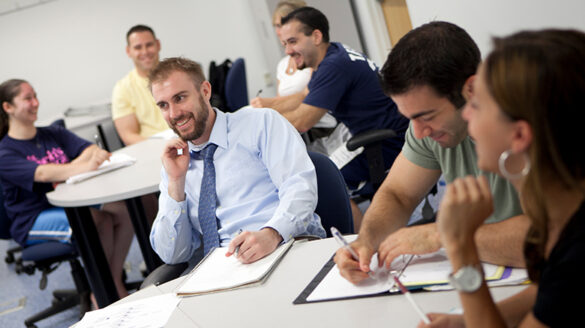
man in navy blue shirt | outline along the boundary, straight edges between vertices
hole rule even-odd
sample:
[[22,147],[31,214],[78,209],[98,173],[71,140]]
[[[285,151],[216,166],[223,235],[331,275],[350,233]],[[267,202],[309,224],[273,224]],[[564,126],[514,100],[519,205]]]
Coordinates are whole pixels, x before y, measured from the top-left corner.
[[[292,12],[282,19],[281,39],[287,54],[294,59],[298,69],[311,67],[314,72],[308,86],[309,92],[300,105],[294,108],[274,108],[283,114],[301,133],[307,131],[324,115],[328,112],[341,122],[345,124],[353,135],[376,129],[393,129],[399,137],[385,140],[383,145],[385,168],[389,169],[404,144],[404,136],[409,121],[399,113],[393,101],[383,93],[378,81],[377,73],[378,69],[374,63],[362,54],[342,44],[329,41],[329,28],[327,19],[319,10],[309,7],[303,7]],[[342,168],[341,171],[349,188],[357,189],[360,183],[369,179],[369,172],[365,154],[361,153]],[[361,220],[361,213],[352,201],[352,206],[356,228]]]

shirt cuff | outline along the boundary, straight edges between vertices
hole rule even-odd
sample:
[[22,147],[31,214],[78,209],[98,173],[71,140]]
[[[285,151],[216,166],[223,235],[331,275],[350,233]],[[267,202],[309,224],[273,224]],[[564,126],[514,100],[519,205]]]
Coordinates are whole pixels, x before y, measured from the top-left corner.
[[187,208],[187,201],[185,200],[178,202],[171,197],[167,196],[163,206],[164,210],[165,209],[164,213],[167,218],[174,224],[179,219],[182,214],[186,216]]
[[291,239],[297,234],[294,228],[295,224],[295,217],[288,213],[281,213],[278,217],[274,217],[269,220],[262,228],[271,228],[275,230],[280,234],[283,239],[284,244]]

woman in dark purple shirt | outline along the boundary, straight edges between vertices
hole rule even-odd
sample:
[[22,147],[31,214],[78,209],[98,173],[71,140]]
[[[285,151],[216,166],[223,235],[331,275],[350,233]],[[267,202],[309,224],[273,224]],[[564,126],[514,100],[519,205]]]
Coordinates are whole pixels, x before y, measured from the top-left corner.
[[[64,209],[52,207],[48,202],[45,194],[53,189],[56,184],[65,180],[71,176],[96,169],[109,158],[110,154],[61,127],[54,126],[42,127],[35,127],[39,105],[35,91],[29,83],[23,80],[12,79],[0,84],[0,164],[0,181],[4,194],[6,212],[11,224],[11,236],[23,246],[54,240],[66,243],[71,242],[71,231]],[[133,229],[124,202],[114,202],[90,209],[99,234],[120,297],[124,297],[128,294],[122,281],[123,265],[133,237]]]

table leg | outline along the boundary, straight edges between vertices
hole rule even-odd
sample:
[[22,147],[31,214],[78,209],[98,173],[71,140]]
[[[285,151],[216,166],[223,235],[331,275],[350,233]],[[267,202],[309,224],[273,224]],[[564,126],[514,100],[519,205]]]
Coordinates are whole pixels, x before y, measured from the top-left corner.
[[136,198],[127,199],[126,203],[135,232],[136,237],[142,253],[148,272],[151,272],[163,263],[162,261],[152,248],[149,238],[150,234],[150,227],[143,208],[141,197],[134,197]]
[[119,300],[119,296],[116,289],[107,260],[100,241],[97,230],[93,221],[89,207],[81,207],[77,208],[65,208],[66,213],[77,245],[83,262],[88,280],[100,308],[104,307]]

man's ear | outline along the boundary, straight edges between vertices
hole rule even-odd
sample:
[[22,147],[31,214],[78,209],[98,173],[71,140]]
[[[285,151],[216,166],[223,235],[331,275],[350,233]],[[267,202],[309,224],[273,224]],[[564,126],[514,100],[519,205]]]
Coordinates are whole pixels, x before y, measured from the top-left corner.
[[462,95],[466,101],[470,100],[473,94],[473,86],[475,79],[477,75],[475,74],[468,77],[463,86],[462,91]]
[[201,83],[200,90],[199,90],[202,96],[208,101],[209,101],[211,97],[211,93],[212,87],[208,80],[206,80]]
[[129,58],[130,56],[130,47],[128,44],[126,47],[126,53]]
[[321,31],[317,29],[314,29],[311,35],[313,38],[313,42],[316,46],[321,44],[323,39],[323,35]]

